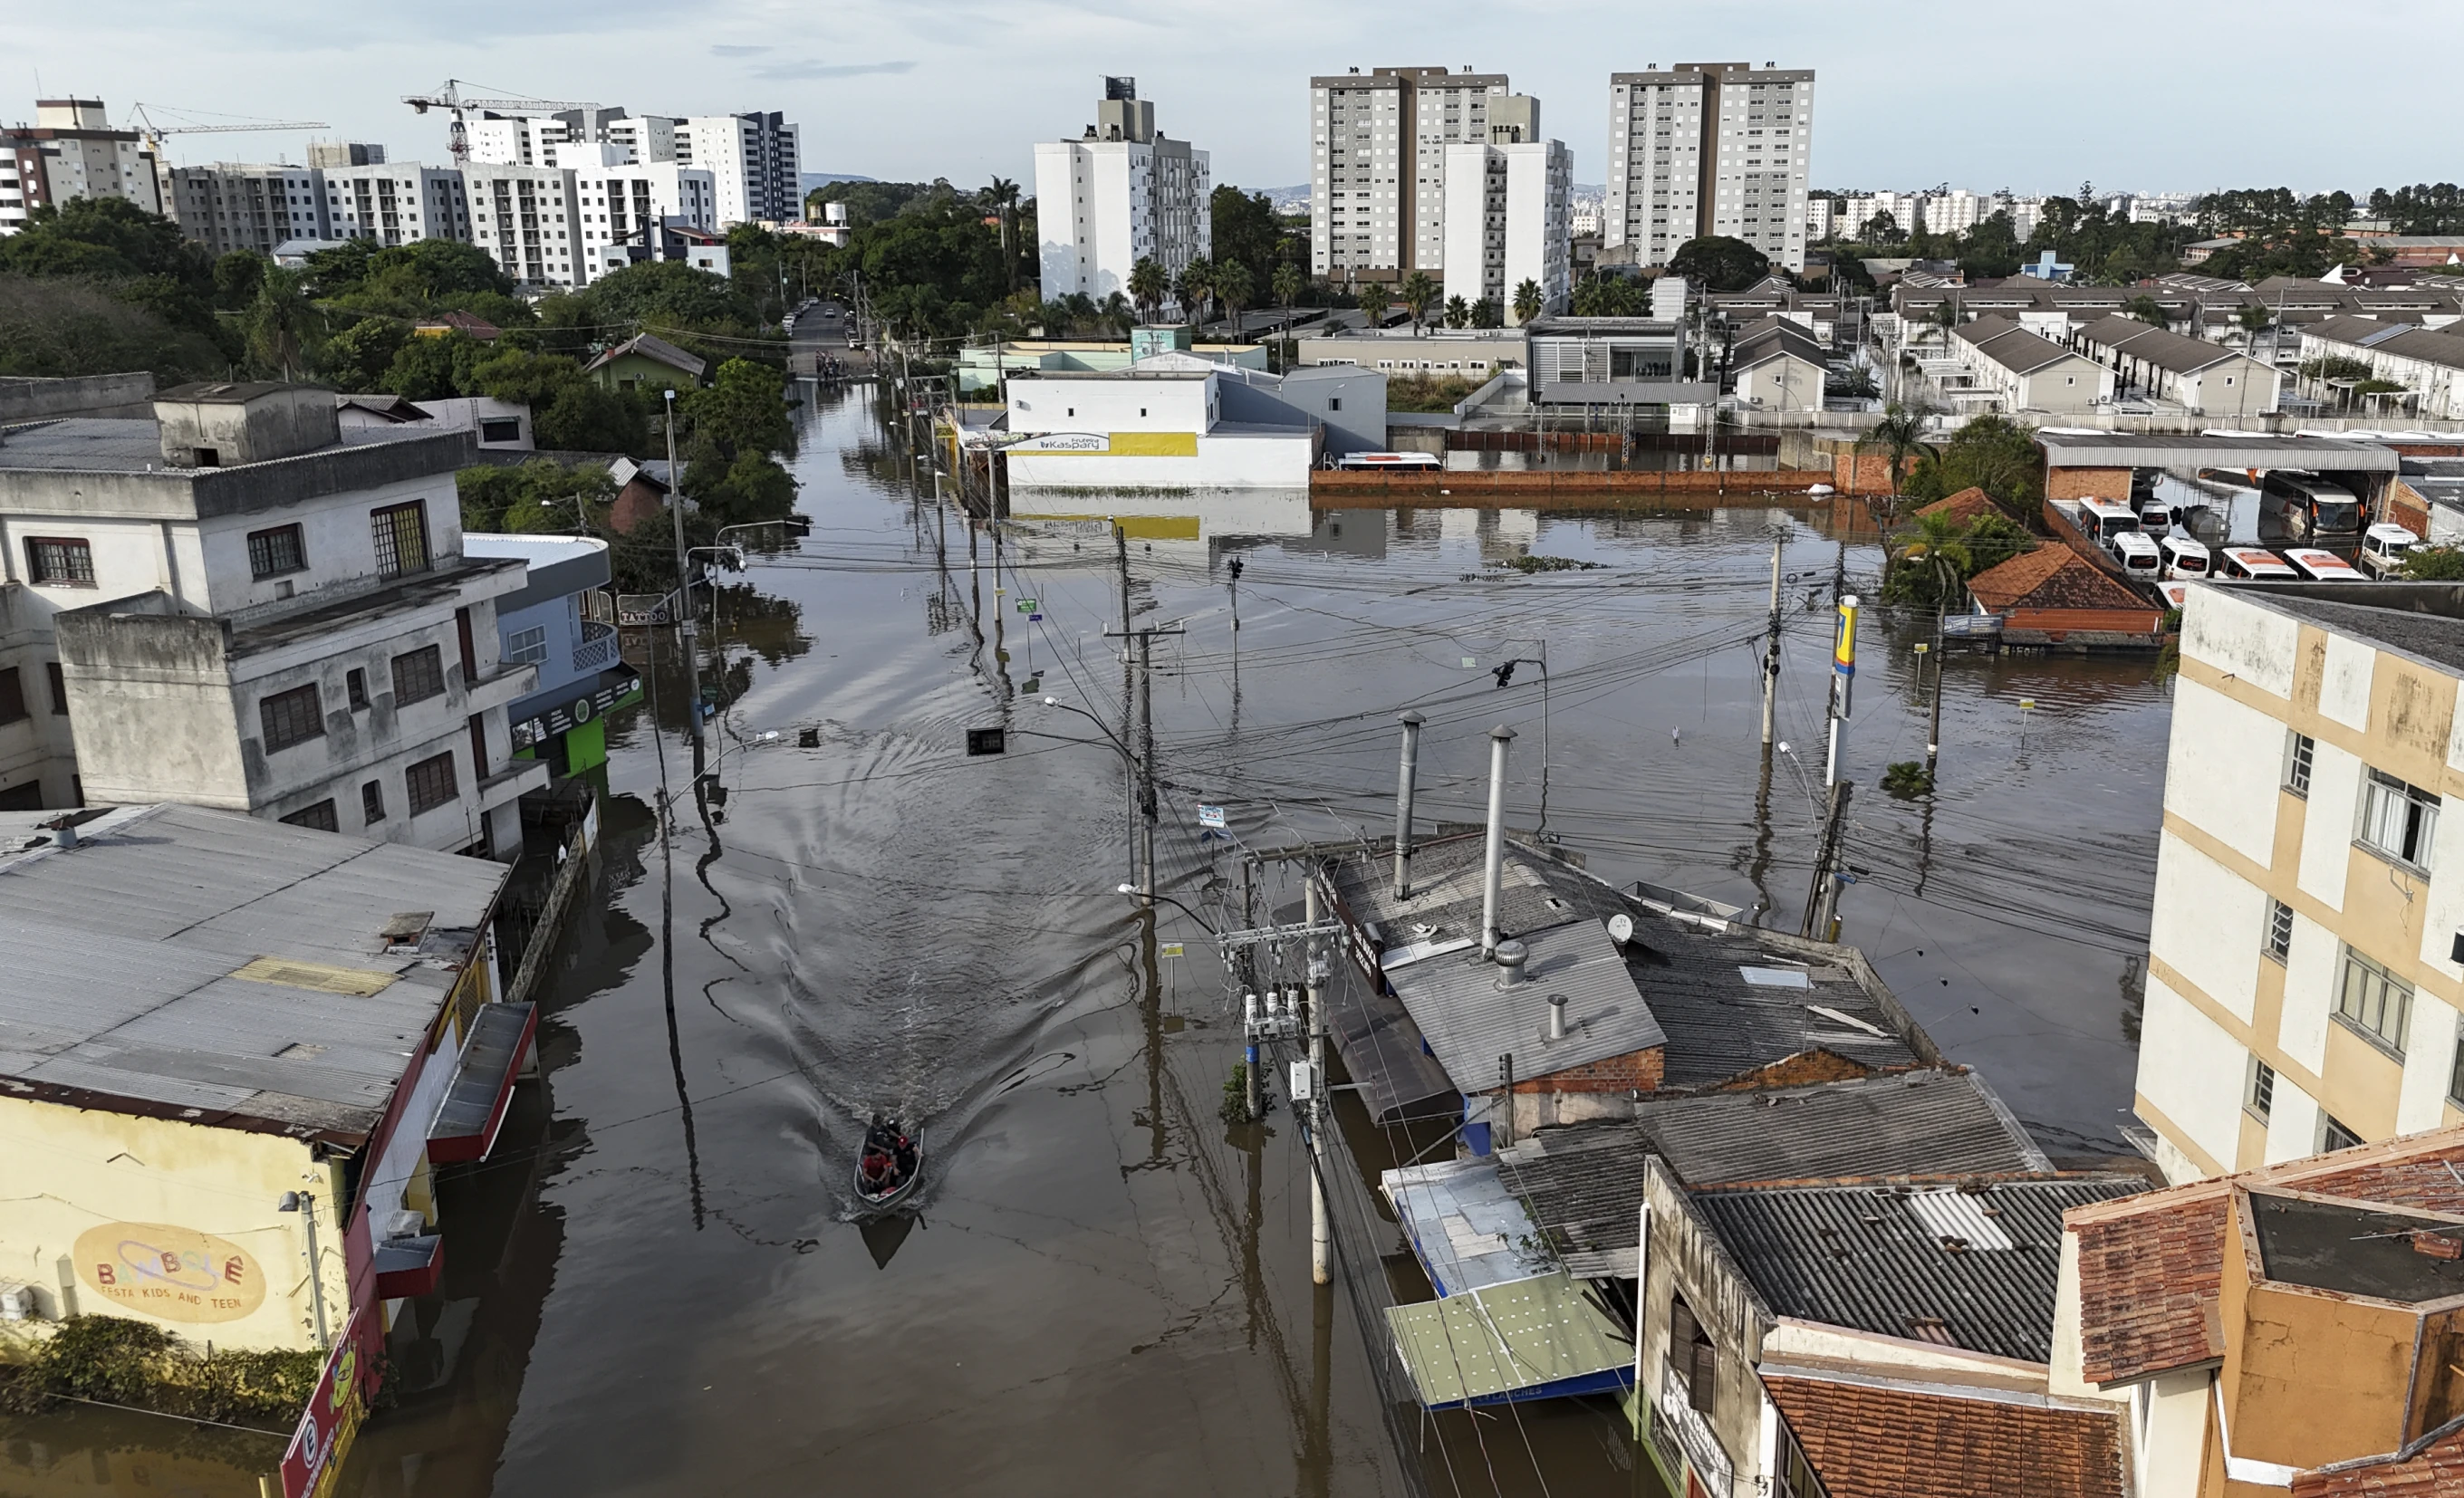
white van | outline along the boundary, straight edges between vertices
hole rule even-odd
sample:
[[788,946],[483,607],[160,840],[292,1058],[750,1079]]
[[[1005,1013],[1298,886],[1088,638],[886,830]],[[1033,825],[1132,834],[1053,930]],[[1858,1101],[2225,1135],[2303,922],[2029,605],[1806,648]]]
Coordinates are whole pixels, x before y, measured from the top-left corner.
[[2084,517],[2082,528],[2090,540],[2111,551],[2114,537],[2125,533],[2136,533],[2140,527],[2140,516],[2131,506],[2101,499],[2088,499],[2079,502],[2079,511]]
[[2184,531],[2167,535],[2160,543],[2166,577],[2173,579],[2203,579],[2211,575],[2213,561],[2210,549]]
[[2152,539],[2161,540],[2174,530],[2172,506],[2152,493],[2136,498],[2140,531]]
[[2287,561],[2303,577],[2311,581],[2361,583],[2368,580],[2343,559],[2332,552],[2318,548],[2299,547],[2290,549],[2284,554]]
[[2273,553],[2263,548],[2244,546],[2227,546],[2217,554],[2216,574],[2229,579],[2251,581],[2297,581],[2299,575]]
[[2158,542],[2136,531],[2119,533],[2112,539],[2111,549],[2125,574],[2151,582],[2158,579],[2163,569],[2164,558]]
[[2399,575],[2404,570],[2406,555],[2421,539],[2405,526],[2389,522],[2378,522],[2367,526],[2357,559],[2362,568],[2382,578]]

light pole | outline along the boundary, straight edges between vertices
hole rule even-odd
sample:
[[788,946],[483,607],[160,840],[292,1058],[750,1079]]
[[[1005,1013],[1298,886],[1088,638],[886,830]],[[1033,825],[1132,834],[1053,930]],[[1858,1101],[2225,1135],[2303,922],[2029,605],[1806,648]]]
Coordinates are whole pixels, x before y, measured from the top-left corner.
[[320,1256],[319,1246],[313,1196],[304,1191],[288,1191],[277,1201],[277,1210],[284,1213],[299,1212],[303,1217],[307,1241],[307,1254],[310,1267],[309,1280],[319,1349],[322,1352],[331,1346],[322,1288]]
[[[1045,706],[1073,713],[1092,722],[1104,736],[1105,741],[1121,756],[1133,781],[1139,777],[1141,764],[1137,755],[1103,719],[1084,709],[1060,701],[1057,697],[1048,695],[1042,700]],[[1154,892],[1153,865],[1151,856],[1145,864],[1142,889],[1124,884],[1122,890],[1138,894],[1150,903],[1156,897]],[[1132,860],[1133,873],[1139,873],[1135,841],[1133,837]]]
[[676,457],[674,424],[675,390],[671,385],[665,389],[665,431],[669,470],[669,496],[678,579],[677,594],[682,609],[680,624],[681,650],[687,679],[688,718],[691,731],[695,788],[698,795],[705,769],[705,751],[697,673],[696,648],[697,628],[691,605],[688,552],[682,510],[683,498]]

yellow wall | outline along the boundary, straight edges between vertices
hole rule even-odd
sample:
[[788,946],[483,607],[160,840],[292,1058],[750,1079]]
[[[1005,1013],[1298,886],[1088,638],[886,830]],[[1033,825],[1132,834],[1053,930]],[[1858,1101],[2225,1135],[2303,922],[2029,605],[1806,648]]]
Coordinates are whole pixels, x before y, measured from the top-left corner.
[[[153,1321],[190,1340],[222,1346],[306,1349],[316,1347],[303,1215],[276,1210],[286,1191],[314,1193],[328,1332],[338,1335],[349,1314],[338,1170],[313,1160],[303,1139],[0,1096],[0,1147],[9,1162],[0,1206],[0,1280],[37,1286],[47,1319],[70,1309]],[[63,1306],[61,1261],[74,1262],[74,1307]]]

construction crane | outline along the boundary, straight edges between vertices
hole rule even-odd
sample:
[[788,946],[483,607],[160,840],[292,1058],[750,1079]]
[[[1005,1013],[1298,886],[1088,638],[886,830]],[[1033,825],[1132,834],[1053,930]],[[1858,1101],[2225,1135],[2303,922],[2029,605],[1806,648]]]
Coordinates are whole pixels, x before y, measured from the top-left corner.
[[[247,117],[218,117],[244,122],[221,124],[178,123],[158,126],[147,114],[148,105],[137,102],[131,108],[132,121],[160,164],[164,159],[162,137],[173,134],[268,132],[305,132],[328,128],[323,121],[268,121]],[[208,114],[211,112],[179,110],[166,106],[153,106],[176,115]]]
[[426,95],[403,96],[402,100],[423,116],[432,107],[451,111],[450,149],[456,167],[468,165],[469,148],[464,112],[471,110],[501,110],[526,114],[596,109],[595,103],[527,99],[491,99],[469,97],[460,92],[464,80],[449,78],[443,87]]

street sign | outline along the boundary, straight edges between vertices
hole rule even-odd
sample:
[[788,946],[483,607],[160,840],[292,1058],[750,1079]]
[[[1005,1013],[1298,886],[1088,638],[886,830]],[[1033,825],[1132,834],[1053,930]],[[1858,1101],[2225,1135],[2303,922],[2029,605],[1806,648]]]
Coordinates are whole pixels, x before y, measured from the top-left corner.
[[1028,622],[1042,622],[1045,616],[1040,612],[1033,612],[1028,615]]
[[1039,600],[1032,598],[1022,598],[1017,601],[1017,610],[1023,613],[1033,614],[1037,612]]
[[1221,829],[1227,826],[1225,810],[1221,806],[1207,805],[1201,804],[1199,808],[1199,823],[1201,827]]
[[1005,729],[996,727],[968,730],[966,736],[966,752],[971,757],[1005,754]]
[[1159,944],[1158,952],[1159,958],[1176,959],[1184,958],[1184,944],[1177,942]]

